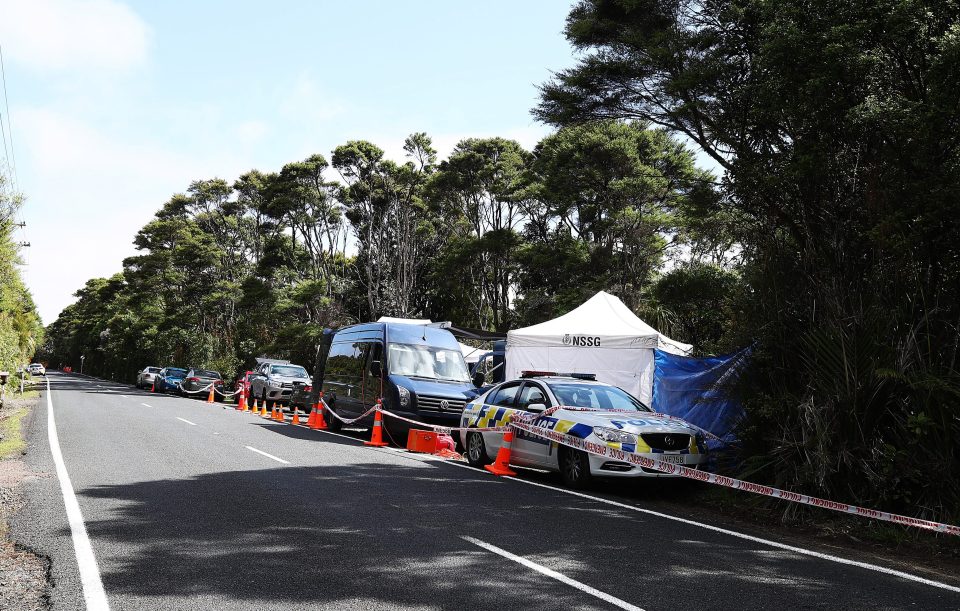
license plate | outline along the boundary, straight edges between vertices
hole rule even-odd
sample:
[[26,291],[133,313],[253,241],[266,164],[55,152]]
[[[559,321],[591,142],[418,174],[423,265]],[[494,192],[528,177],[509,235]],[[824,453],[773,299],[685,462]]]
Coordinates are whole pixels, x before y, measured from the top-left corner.
[[677,464],[684,464],[685,460],[685,455],[660,455],[655,457],[662,462],[666,463]]

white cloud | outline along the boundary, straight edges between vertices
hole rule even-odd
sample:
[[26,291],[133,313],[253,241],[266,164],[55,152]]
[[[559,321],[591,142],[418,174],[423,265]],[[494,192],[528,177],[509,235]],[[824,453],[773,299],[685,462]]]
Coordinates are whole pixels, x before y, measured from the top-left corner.
[[53,71],[78,71],[84,73],[111,71],[123,71],[141,64],[146,58],[150,33],[145,22],[127,6],[113,0],[0,0],[0,34],[6,59],[36,70]]

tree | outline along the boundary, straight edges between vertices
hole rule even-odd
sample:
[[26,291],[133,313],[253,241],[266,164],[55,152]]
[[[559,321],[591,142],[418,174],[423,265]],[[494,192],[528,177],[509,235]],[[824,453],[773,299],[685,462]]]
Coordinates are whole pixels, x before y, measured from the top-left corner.
[[456,146],[449,159],[443,162],[431,184],[432,199],[448,228],[448,251],[450,271],[459,270],[455,282],[468,279],[467,290],[460,289],[462,295],[472,303],[473,315],[478,326],[500,330],[508,328],[512,315],[512,298],[515,292],[518,272],[518,254],[522,240],[519,230],[525,218],[525,206],[523,177],[532,156],[516,142],[499,138],[463,140]]
[[[952,513],[960,504],[960,486],[942,486],[937,482],[960,475],[960,392],[956,364],[960,307],[960,200],[955,195],[960,179],[960,90],[957,86],[960,5],[953,0],[930,5],[892,0],[736,2],[584,0],[568,16],[566,35],[581,54],[578,64],[544,85],[536,116],[560,125],[611,118],[646,121],[686,136],[725,169],[724,196],[714,208],[715,215],[730,214],[747,285],[743,319],[759,340],[751,389],[755,437],[749,442],[772,480],[797,482],[820,493],[841,495],[864,503],[915,504]],[[923,446],[925,458],[895,450]],[[904,476],[897,483],[880,475],[894,471]],[[941,423],[938,427],[913,426],[917,421]]]
[[681,211],[692,207],[697,200],[714,200],[711,175],[695,167],[692,153],[662,130],[649,130],[646,124],[611,121],[600,121],[589,124],[565,127],[538,143],[528,177],[530,198],[536,202],[527,229],[530,243],[526,250],[521,288],[527,306],[544,316],[569,310],[599,290],[611,290],[632,307],[637,307],[655,272],[659,269],[669,249],[679,243]]

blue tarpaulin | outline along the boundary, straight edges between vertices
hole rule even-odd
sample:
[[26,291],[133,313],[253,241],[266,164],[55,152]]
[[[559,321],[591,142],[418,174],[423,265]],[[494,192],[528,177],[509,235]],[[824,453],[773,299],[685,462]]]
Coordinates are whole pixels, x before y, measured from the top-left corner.
[[653,409],[658,412],[680,417],[712,433],[727,443],[735,441],[733,429],[744,416],[743,406],[727,393],[747,362],[752,350],[751,346],[734,353],[715,357],[697,358],[674,355],[660,350],[655,350],[655,369],[653,391]]

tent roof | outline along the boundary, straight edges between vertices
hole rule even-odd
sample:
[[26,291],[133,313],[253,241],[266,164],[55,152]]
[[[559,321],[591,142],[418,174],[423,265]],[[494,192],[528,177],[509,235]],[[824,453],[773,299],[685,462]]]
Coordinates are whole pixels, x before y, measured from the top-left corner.
[[660,348],[672,353],[687,354],[693,347],[671,339],[657,331],[638,317],[616,296],[600,291],[577,308],[557,318],[538,324],[508,332],[508,345],[575,345],[569,341],[571,336],[587,336],[600,338],[603,346],[624,347]]

